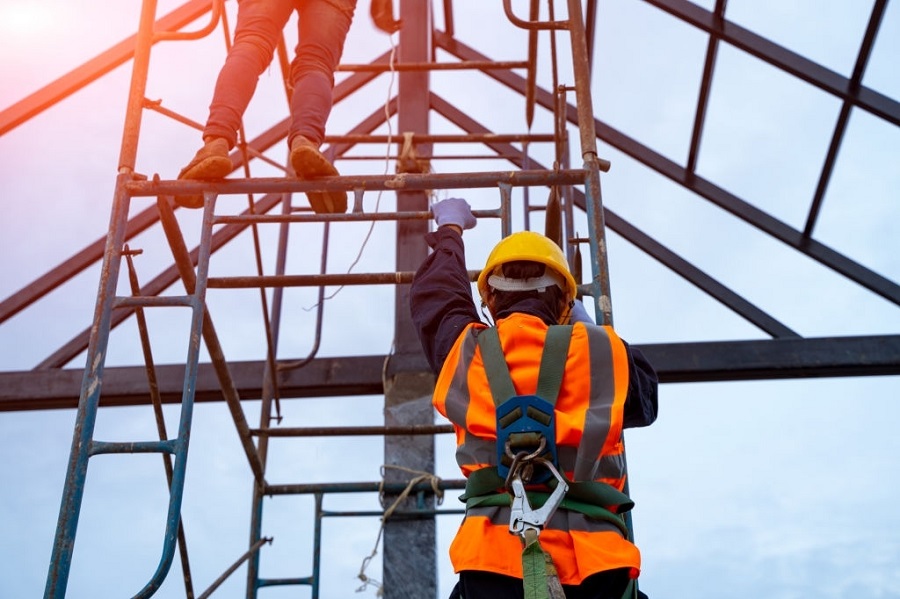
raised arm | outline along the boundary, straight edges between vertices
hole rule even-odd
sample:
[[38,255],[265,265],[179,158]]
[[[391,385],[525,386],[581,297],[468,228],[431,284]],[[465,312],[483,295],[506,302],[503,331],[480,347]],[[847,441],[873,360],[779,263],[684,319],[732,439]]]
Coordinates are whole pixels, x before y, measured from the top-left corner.
[[476,222],[467,203],[460,198],[452,198],[438,203],[432,208],[438,227],[437,231],[426,235],[426,240],[433,251],[421,265],[415,275],[410,290],[410,307],[412,319],[415,325],[427,359],[434,372],[438,373],[456,338],[468,324],[480,321],[473,296],[465,262],[465,250],[462,238],[462,231],[475,226]]

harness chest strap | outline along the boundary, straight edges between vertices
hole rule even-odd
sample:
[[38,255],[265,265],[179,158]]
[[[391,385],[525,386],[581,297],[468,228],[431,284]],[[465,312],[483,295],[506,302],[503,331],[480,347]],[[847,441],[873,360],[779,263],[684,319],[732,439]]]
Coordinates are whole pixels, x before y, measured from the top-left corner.
[[[608,484],[590,481],[567,482],[569,489],[561,506],[605,521],[609,515],[618,526],[623,520],[615,515],[631,510],[634,505],[628,496]],[[564,374],[573,325],[555,325],[549,327],[545,338],[537,384],[537,396],[548,403],[552,409],[558,397]],[[502,348],[496,326],[479,331],[478,342],[493,400],[498,412],[503,404],[517,395]],[[479,505],[487,505],[481,501],[499,502],[492,505],[510,505],[509,494],[497,491],[506,487],[505,475],[509,472],[501,462],[503,448],[499,447],[504,442],[498,429],[498,462],[496,467],[483,468],[471,473],[467,480],[466,491],[460,499],[466,502],[468,508],[472,499],[479,498]],[[529,492],[528,496],[533,505],[541,505],[548,495]],[[546,432],[552,437],[548,442],[555,458],[555,431],[552,427]],[[554,486],[556,481],[551,478],[549,484]],[[486,496],[498,495],[493,500]]]
[[[633,508],[634,504],[628,496],[606,483],[584,481],[576,482],[567,481],[570,488],[558,507],[580,513],[595,520],[611,523],[621,531],[623,536],[627,536],[627,527],[621,515]],[[505,480],[498,475],[496,467],[486,467],[471,473],[467,479],[465,493],[458,498],[465,503],[467,511],[477,507],[510,507],[512,498],[507,492],[497,490],[504,488]],[[540,507],[550,497],[550,492],[530,490],[527,494],[531,506]]]
[[[523,450],[531,453],[540,447],[541,456],[554,464],[558,465],[555,434],[555,420],[554,409],[562,384],[573,327],[569,325],[555,325],[548,328],[544,339],[535,395],[518,395],[502,348],[497,327],[492,327],[479,331],[477,340],[496,413],[497,454],[496,463],[502,476],[507,476],[512,456]],[[541,473],[540,479],[531,481],[536,483],[545,482],[550,478],[549,473]]]
[[[555,325],[548,328],[540,365],[536,395],[554,405],[558,396],[565,369],[565,365],[573,327],[569,325]],[[517,395],[508,367],[503,354],[498,332],[495,326],[480,331],[478,335],[478,344],[481,350],[487,377],[495,406],[499,406],[509,399]]]

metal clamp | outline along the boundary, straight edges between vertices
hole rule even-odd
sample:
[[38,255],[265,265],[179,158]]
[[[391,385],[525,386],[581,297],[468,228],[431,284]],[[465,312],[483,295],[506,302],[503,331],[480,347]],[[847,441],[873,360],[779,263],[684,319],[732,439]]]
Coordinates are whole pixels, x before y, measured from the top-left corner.
[[534,530],[539,534],[544,525],[550,520],[561,503],[568,489],[568,485],[565,479],[553,465],[550,461],[538,458],[532,461],[540,464],[549,469],[556,479],[558,484],[544,504],[539,509],[532,509],[525,490],[525,486],[520,477],[516,475],[511,480],[509,485],[511,493],[513,494],[509,529],[511,533],[524,537],[527,530]]

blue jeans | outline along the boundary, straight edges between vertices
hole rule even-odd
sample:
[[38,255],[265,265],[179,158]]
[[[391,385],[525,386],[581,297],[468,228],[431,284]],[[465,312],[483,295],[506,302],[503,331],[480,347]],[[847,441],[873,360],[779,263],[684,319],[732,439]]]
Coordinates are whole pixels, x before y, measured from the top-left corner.
[[210,106],[209,117],[203,133],[203,137],[222,137],[234,148],[241,119],[256,89],[259,77],[271,63],[280,35],[293,11],[298,11],[298,42],[291,65],[290,79],[293,90],[290,109],[291,121],[288,138],[289,145],[298,134],[318,144],[324,140],[326,122],[333,106],[334,69],[339,63],[347,33],[351,24],[357,0],[238,0],[238,14],[233,45],[219,74]]

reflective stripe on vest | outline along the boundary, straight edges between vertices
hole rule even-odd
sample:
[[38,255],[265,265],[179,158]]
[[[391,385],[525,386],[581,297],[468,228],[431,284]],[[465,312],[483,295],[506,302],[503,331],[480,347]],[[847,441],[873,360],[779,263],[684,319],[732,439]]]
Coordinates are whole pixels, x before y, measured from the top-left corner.
[[[621,535],[622,524],[617,524],[603,520],[594,519],[576,511],[561,509],[554,514],[544,528],[565,532],[573,531],[594,532],[614,532]],[[502,506],[486,506],[467,509],[467,517],[481,516],[487,518],[492,524],[503,527],[509,527],[511,508]]]

